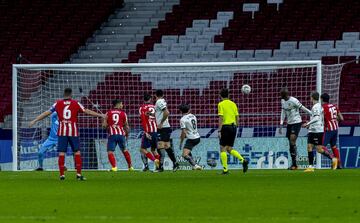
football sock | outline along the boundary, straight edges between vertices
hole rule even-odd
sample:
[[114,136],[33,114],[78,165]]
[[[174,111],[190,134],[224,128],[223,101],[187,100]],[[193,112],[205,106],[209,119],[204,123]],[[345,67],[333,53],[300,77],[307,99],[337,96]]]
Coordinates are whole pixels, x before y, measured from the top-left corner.
[[220,155],[221,160],[223,167],[224,172],[227,172],[228,171],[227,158],[227,153],[225,152],[221,152]]
[[174,152],[172,148],[168,148],[166,149],[165,149],[169,157],[173,163],[174,164],[178,163],[176,162],[176,158]]
[[160,169],[163,168],[164,160],[165,156],[165,152],[164,149],[158,149],[158,151],[160,158],[160,166],[159,167]]
[[108,153],[108,158],[110,163],[113,168],[117,167],[116,166],[116,160],[114,154],[115,153]]
[[290,142],[290,150],[289,148],[291,158],[292,160],[292,166],[297,166],[296,158],[297,154],[297,149],[296,145],[292,145]]
[[340,158],[340,154],[339,151],[337,147],[332,147],[332,151],[334,155],[338,160],[338,166],[340,166],[341,165],[340,160],[341,162]]
[[[146,154],[146,158],[150,159],[151,161],[154,161],[155,160],[155,157],[149,152]],[[148,162],[146,161],[146,163]],[[147,160],[147,159],[146,160]]]
[[323,151],[322,154],[326,157],[330,159],[334,158],[335,157],[331,154],[330,154],[329,150],[325,147],[323,147]]
[[148,167],[148,160],[146,155],[142,153],[141,154],[141,158],[143,163],[145,167]]
[[244,160],[244,159],[239,152],[234,149],[232,149],[230,153],[230,154],[238,159],[239,159],[240,162],[243,162]]
[[193,166],[197,165],[196,164],[192,157],[192,156],[187,155],[183,157],[185,158],[183,159],[185,159]]
[[59,155],[58,160],[59,172],[60,170],[60,176],[63,176],[65,171],[65,156],[61,155]]
[[43,168],[43,166],[44,154],[40,152],[38,155],[38,159],[39,167],[42,168]]
[[128,165],[128,167],[129,169],[132,165],[130,154],[127,150],[122,152],[124,153],[123,154],[125,158]]
[[75,154],[75,161],[76,171],[78,175],[81,175],[82,168],[82,164],[81,155],[79,154]]
[[314,154],[311,150],[311,152],[308,152],[308,157],[309,165],[313,165],[314,163]]

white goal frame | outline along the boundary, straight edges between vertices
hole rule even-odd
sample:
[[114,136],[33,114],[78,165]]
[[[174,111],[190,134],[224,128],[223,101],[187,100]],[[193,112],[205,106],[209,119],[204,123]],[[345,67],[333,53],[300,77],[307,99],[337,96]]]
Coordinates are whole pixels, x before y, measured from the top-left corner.
[[[113,68],[115,69],[138,68],[153,68],[188,67],[214,67],[241,66],[245,66],[249,67],[254,66],[287,66],[291,65],[296,66],[307,65],[316,66],[316,89],[321,95],[322,85],[322,65],[321,60],[300,60],[298,61],[265,61],[243,62],[199,62],[177,63],[110,63],[102,64],[104,63],[94,64],[13,64],[12,69],[12,141],[12,154],[13,158],[12,167],[13,172],[18,170],[18,156],[17,115],[18,111],[17,102],[17,92],[18,94],[17,77],[18,69],[89,69],[100,69],[104,68],[109,69]],[[321,168],[321,155],[317,152],[317,157],[316,168]]]

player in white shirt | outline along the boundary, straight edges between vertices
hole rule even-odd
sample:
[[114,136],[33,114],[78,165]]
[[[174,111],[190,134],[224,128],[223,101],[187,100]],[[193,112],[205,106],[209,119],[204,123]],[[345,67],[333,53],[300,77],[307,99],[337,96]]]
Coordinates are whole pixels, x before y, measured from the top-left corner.
[[180,120],[181,133],[180,138],[180,150],[182,149],[182,145],[185,138],[187,138],[185,145],[183,149],[183,155],[182,153],[183,158],[187,160],[192,166],[193,170],[202,170],[202,167],[197,164],[196,163],[193,158],[191,154],[192,149],[197,145],[200,143],[200,134],[198,133],[197,126],[197,120],[196,116],[190,113],[190,106],[186,104],[183,104],[179,106],[179,110],[181,111],[183,116]]
[[310,121],[304,124],[303,127],[309,128],[308,139],[308,143],[307,147],[309,164],[308,168],[305,169],[305,172],[314,172],[314,155],[313,150],[315,146],[317,151],[323,155],[332,160],[332,168],[335,169],[337,168],[337,159],[331,154],[326,150],[324,150],[322,144],[323,144],[324,124],[324,118],[322,105],[319,101],[320,96],[318,92],[313,92],[311,95],[311,100],[313,104]]
[[172,130],[171,129],[168,118],[170,113],[167,107],[167,103],[163,97],[164,94],[162,90],[157,90],[155,94],[156,99],[155,108],[155,116],[157,124],[159,140],[158,138],[158,152],[160,156],[160,163],[158,171],[161,172],[163,171],[163,166],[165,154],[165,150],[173,163],[173,171],[175,171],[179,169],[179,165],[176,160],[175,154],[172,148],[171,147],[171,138],[170,140]]
[[302,119],[300,113],[300,109],[306,113],[310,115],[311,111],[301,104],[295,97],[289,96],[289,92],[286,88],[282,88],[280,92],[281,98],[281,116],[279,133],[282,134],[282,128],[284,124],[285,118],[287,121],[287,127],[286,136],[289,141],[289,150],[292,161],[292,165],[289,169],[294,170],[298,169],[296,161],[297,151],[296,143],[300,129],[301,131]]

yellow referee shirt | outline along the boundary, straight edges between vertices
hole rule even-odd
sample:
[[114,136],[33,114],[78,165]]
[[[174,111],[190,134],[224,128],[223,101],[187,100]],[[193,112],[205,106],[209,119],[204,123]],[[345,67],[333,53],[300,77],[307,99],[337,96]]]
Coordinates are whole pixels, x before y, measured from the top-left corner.
[[236,116],[238,116],[238,109],[236,104],[232,101],[228,99],[225,99],[219,103],[218,106],[218,115],[223,117],[223,125],[229,125],[233,124],[237,125],[236,120]]

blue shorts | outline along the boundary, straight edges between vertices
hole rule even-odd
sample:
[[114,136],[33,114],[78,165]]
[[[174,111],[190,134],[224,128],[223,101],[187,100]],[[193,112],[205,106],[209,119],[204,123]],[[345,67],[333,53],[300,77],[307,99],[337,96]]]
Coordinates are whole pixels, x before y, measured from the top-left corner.
[[155,149],[157,148],[158,138],[158,133],[156,132],[152,132],[154,133],[148,133],[151,137],[151,139],[148,139],[145,134],[145,133],[143,134],[141,144],[141,148],[145,149],[150,148]]
[[325,131],[324,134],[324,138],[323,145],[326,146],[327,146],[329,143],[331,147],[333,147],[337,145],[338,131],[339,130],[334,130],[332,131]]
[[77,152],[81,149],[79,148],[80,142],[79,137],[67,136],[58,136],[58,152],[62,152],[66,153],[67,151],[68,146],[69,144],[73,152]]
[[125,150],[126,148],[126,141],[124,136],[122,135],[112,135],[108,137],[107,150],[108,151],[115,151],[116,146],[119,145],[119,147],[121,150]]
[[44,142],[40,147],[39,152],[40,153],[44,153],[53,148],[57,145],[58,141],[58,138],[50,138],[50,137],[45,141]]

